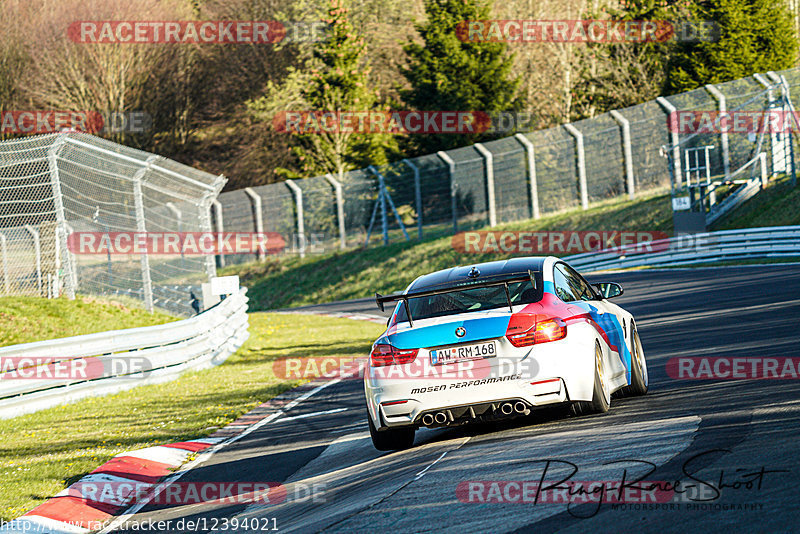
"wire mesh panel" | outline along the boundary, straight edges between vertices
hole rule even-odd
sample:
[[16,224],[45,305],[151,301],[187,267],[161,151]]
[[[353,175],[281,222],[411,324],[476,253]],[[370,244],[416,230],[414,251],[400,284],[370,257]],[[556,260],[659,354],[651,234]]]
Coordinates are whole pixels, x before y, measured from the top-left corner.
[[0,212],[0,279],[0,294],[46,295],[48,275],[52,278],[55,266],[54,227],[50,221],[55,220],[55,208],[51,176],[47,156],[55,135],[49,135],[9,141],[0,143]]
[[0,214],[0,288],[8,294],[32,294],[57,297],[61,292],[126,296],[180,315],[188,315],[198,311],[199,286],[210,275],[206,257],[198,255],[122,253],[107,246],[104,253],[76,248],[68,234],[94,232],[97,243],[117,232],[135,233],[144,232],[206,232],[211,230],[205,213],[224,183],[224,179],[151,154],[126,147],[86,134],[71,132],[0,142]]
[[626,191],[626,183],[621,128],[609,114],[604,114],[593,118],[577,122],[573,125],[583,134],[588,195],[590,201],[600,201],[624,195]]
[[431,236],[449,232],[452,228],[453,218],[450,177],[448,167],[438,155],[432,154],[411,159],[410,162],[419,169],[420,179],[420,185],[422,193],[422,215],[424,236]]
[[639,193],[670,186],[670,179],[669,161],[661,151],[661,147],[667,145],[670,139],[667,124],[667,114],[658,103],[652,101],[620,110],[620,114],[629,121],[635,191]]
[[369,225],[370,218],[377,195],[377,181],[372,174],[365,170],[356,170],[345,173],[341,178],[335,177],[341,182],[343,191],[346,240],[348,246],[360,246],[364,243]]
[[296,181],[302,192],[304,223],[304,228],[307,240],[306,245],[312,252],[317,251],[331,250],[337,247],[340,239],[338,217],[334,187],[323,175],[317,177]]
[[[217,200],[221,203],[222,221],[222,227],[225,232],[253,232],[257,231],[255,210],[252,201],[248,195],[244,190],[237,190],[220,194]],[[232,254],[230,255],[225,255],[225,264],[231,264],[242,263],[255,260],[256,254]],[[219,228],[219,221],[215,219],[216,228]]]
[[484,145],[492,154],[494,173],[494,179],[497,221],[501,223],[522,220],[533,216],[531,209],[530,184],[528,177],[527,156],[524,148],[518,140],[512,137],[485,143]]
[[261,201],[263,228],[265,232],[275,232],[283,236],[287,246],[286,252],[292,252],[300,249],[297,222],[298,215],[296,198],[291,189],[284,183],[276,183],[252,188],[255,193],[260,197]]
[[[416,189],[413,170],[402,160],[378,167],[378,172],[383,176],[388,196],[396,210],[397,214],[387,213],[387,226],[393,230],[399,230],[398,216],[409,236],[416,235],[417,216]],[[387,211],[392,207],[388,204]],[[401,233],[397,237],[403,237]]]
[[[726,97],[726,107],[734,116],[746,113],[761,114],[769,110],[769,101],[767,92],[764,87],[752,77],[715,85]],[[729,167],[730,171],[734,171],[744,165],[756,156],[756,151],[769,151],[770,139],[769,134],[760,136],[756,128],[752,132],[749,128],[738,128],[733,120],[728,136],[729,155],[730,159]],[[771,158],[767,158],[768,168],[771,164]],[[753,176],[757,170],[755,166],[752,170]],[[757,143],[761,138],[761,146]]]
[[455,192],[457,213],[459,230],[488,224],[488,207],[486,169],[484,157],[472,146],[449,150],[447,153],[455,163],[455,169],[453,179],[453,184]]
[[[797,124],[792,122],[793,130],[782,135],[775,135],[771,136],[771,143],[780,146],[775,152],[772,159],[773,166],[778,167],[777,171],[784,172],[791,172],[792,145],[794,149],[794,154],[800,154],[800,148]],[[795,113],[800,107],[800,69],[789,69],[791,70],[779,71],[777,74],[784,77],[788,85],[789,99],[794,107]]]
[[543,213],[554,212],[575,207],[580,205],[578,177],[576,168],[577,158],[574,138],[563,128],[558,127],[530,133],[525,135],[534,143],[537,181],[540,208]]
[[[709,161],[711,176],[724,176],[723,156],[720,143],[720,134],[708,129],[700,129],[698,133],[693,133],[692,129],[686,129],[678,122],[677,127],[679,135],[678,139],[681,147],[681,155],[683,150],[708,146],[714,147],[709,153]],[[718,104],[704,87],[692,91],[670,96],[665,98],[680,112],[695,112],[702,116],[718,109]],[[671,127],[676,128],[675,123]]]

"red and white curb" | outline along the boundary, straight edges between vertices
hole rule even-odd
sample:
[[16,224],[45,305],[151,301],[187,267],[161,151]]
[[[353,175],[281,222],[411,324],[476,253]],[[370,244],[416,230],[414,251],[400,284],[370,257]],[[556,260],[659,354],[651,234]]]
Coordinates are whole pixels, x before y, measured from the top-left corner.
[[[193,454],[208,448],[224,439],[220,436],[170,444],[121,453],[42,504],[0,528],[3,533],[32,532],[60,534],[65,533],[83,534],[101,528],[102,524],[124,508],[135,495],[134,488],[151,487],[180,467]],[[129,488],[130,493],[117,492],[113,495],[104,495],[101,502],[82,497],[82,488],[89,484],[98,484],[111,481],[118,490]]]
[[[143,484],[149,484],[148,497],[154,498],[168,486],[198,464],[205,461],[218,450],[275,420],[311,396],[340,380],[342,378],[321,382],[312,382],[296,387],[262,404],[205,438],[146,448],[119,454],[72,485],[32,510],[0,527],[0,533],[87,534],[99,530],[106,531],[118,521],[130,516],[150,502],[147,498],[132,503],[137,494],[117,496],[110,499],[104,495],[103,502],[94,501],[83,496],[81,489],[90,483],[112,482],[114,487],[118,489],[123,485],[115,483],[127,482],[141,493]],[[197,454],[195,460],[185,463],[192,454]]]
[[[166,487],[198,464],[206,460],[218,450],[280,417],[306,399],[329,386],[340,381],[342,377],[331,380],[311,382],[289,390],[262,404],[205,438],[157,446],[121,453],[40,505],[23,515],[0,526],[0,533],[85,534],[100,530],[107,531],[122,514],[127,517],[144,507],[149,501],[132,502],[144,484],[150,488],[148,495],[156,496]],[[99,484],[110,481],[117,490],[129,482],[131,494],[103,495],[103,502],[87,499],[81,489],[89,483]],[[369,321],[385,324],[386,318],[364,314],[297,312],[302,313]],[[186,463],[192,454],[198,455],[193,461]]]

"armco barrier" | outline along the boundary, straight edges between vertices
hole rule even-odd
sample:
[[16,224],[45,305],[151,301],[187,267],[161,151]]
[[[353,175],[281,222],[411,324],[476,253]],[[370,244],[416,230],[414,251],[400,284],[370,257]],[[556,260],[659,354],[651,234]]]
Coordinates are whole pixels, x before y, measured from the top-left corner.
[[[67,403],[89,396],[104,395],[139,386],[172,380],[184,371],[204,368],[220,364],[240,347],[249,336],[248,325],[246,288],[242,288],[238,293],[230,296],[212,308],[192,318],[155,326],[105,332],[17,345],[0,348],[0,362],[12,362],[23,357],[27,359],[44,359],[57,357],[58,361],[88,359],[112,370],[101,377],[67,381],[59,379],[16,378],[13,370],[7,364],[0,375],[0,419],[12,417]],[[145,371],[124,366],[116,370],[114,364],[127,358],[148,362]]]
[[736,230],[729,230],[695,234],[654,241],[651,243],[652,251],[638,251],[623,253],[616,251],[604,251],[574,255],[565,258],[571,265],[584,271],[590,271],[642,267],[679,266],[705,263],[751,259],[800,257],[800,226],[781,226]]

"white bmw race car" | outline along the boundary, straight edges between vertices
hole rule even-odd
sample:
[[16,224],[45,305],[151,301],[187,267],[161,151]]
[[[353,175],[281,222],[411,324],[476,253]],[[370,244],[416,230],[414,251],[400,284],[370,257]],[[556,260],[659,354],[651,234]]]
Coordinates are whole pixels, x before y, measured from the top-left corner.
[[623,293],[616,283],[590,284],[564,261],[554,257],[523,257],[438,271],[418,278],[402,293],[375,297],[381,310],[385,303],[397,302],[387,329],[373,345],[364,379],[370,431],[374,445],[378,450],[398,450],[412,446],[416,429],[422,426],[434,428],[527,415],[536,408],[568,402],[576,413],[607,412],[613,392],[642,396],[648,389],[648,376],[645,358],[633,315],[607,300]]

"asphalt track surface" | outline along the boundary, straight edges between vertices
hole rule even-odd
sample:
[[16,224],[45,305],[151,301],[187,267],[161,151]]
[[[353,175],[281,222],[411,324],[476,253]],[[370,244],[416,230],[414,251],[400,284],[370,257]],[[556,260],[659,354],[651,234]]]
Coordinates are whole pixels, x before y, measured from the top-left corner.
[[[739,532],[796,532],[800,502],[800,380],[677,380],[667,375],[666,361],[677,356],[800,357],[800,265],[616,273],[589,277],[591,281],[618,281],[626,291],[617,301],[636,316],[650,372],[650,391],[645,397],[614,399],[607,415],[570,417],[553,410],[498,424],[419,432],[413,449],[391,453],[374,451],[368,433],[361,380],[343,380],[328,386],[272,422],[224,448],[184,476],[180,481],[269,481],[283,483],[289,496],[282,504],[199,504],[178,506],[150,505],[129,519],[133,520],[205,520],[206,532],[231,532],[224,519],[261,519],[260,527],[236,530],[257,533],[268,521],[281,532]],[[571,463],[578,469],[571,481],[618,481],[626,468],[628,481],[653,469],[646,481],[679,481],[696,486],[670,503],[634,503],[616,507],[608,503],[469,503],[458,500],[457,485],[467,481],[539,481],[547,465],[547,481],[572,471]],[[379,313],[371,300],[315,306],[320,311]],[[709,484],[724,488],[718,498],[708,501],[691,500],[714,498]],[[313,500],[302,493],[316,484],[319,491]]]

